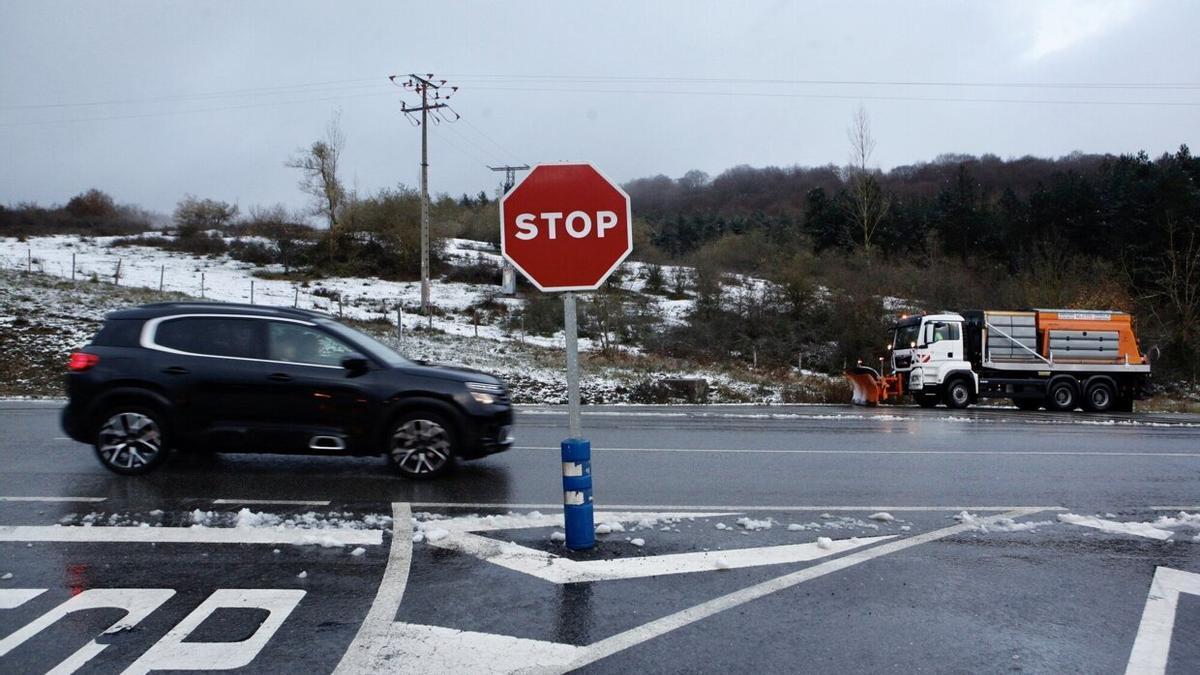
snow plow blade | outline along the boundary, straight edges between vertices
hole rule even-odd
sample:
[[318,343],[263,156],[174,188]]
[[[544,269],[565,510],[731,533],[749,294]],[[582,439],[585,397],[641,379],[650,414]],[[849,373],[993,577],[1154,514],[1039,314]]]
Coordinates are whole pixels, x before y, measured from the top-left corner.
[[900,388],[900,381],[898,376],[881,376],[875,369],[865,366],[859,365],[847,370],[844,374],[850,382],[853,388],[852,403],[856,405],[869,406],[875,406],[881,402],[901,395]]

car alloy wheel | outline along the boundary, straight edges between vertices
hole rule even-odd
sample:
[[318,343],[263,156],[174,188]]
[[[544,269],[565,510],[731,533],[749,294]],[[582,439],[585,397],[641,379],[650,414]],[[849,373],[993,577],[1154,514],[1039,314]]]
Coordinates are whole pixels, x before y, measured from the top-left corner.
[[397,426],[392,436],[390,451],[391,460],[402,474],[414,477],[429,477],[438,473],[445,469],[451,460],[452,442],[450,433],[440,421],[424,416],[417,416],[406,420]]
[[113,470],[124,473],[139,473],[149,470],[158,462],[164,452],[162,434],[157,422],[150,415],[137,411],[123,411],[110,416],[100,429],[97,437],[96,450],[103,463]]

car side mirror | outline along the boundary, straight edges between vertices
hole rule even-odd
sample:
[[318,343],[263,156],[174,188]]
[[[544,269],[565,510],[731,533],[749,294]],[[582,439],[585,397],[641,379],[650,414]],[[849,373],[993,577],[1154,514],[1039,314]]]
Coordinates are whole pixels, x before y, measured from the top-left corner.
[[369,369],[369,361],[364,355],[357,353],[350,353],[343,356],[341,364],[344,369],[352,374],[359,374]]

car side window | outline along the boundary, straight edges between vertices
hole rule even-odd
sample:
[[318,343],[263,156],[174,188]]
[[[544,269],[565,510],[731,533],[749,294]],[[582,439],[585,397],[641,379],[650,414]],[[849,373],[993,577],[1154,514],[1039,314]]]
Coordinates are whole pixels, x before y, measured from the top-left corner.
[[343,358],[354,351],[345,343],[330,335],[314,327],[288,322],[270,321],[268,325],[267,340],[269,360],[313,365],[340,366]]
[[185,352],[203,355],[242,358],[262,358],[261,322],[251,319],[220,317],[182,317],[162,321],[156,328],[154,342],[161,346]]

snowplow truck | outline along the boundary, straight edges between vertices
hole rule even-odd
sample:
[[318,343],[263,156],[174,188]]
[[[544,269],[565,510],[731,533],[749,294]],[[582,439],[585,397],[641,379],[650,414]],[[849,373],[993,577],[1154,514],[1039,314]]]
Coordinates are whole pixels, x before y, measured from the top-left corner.
[[1151,368],[1150,359],[1139,350],[1131,316],[1123,312],[1039,309],[1026,311],[972,311],[904,316],[893,325],[890,352],[890,374],[875,369],[862,363],[846,372],[854,388],[854,404],[872,405],[910,394],[922,408],[943,404],[951,408],[965,408],[985,398],[1009,399],[1021,410],[1045,409],[1059,411],[1132,411],[1134,401],[1144,398]]

